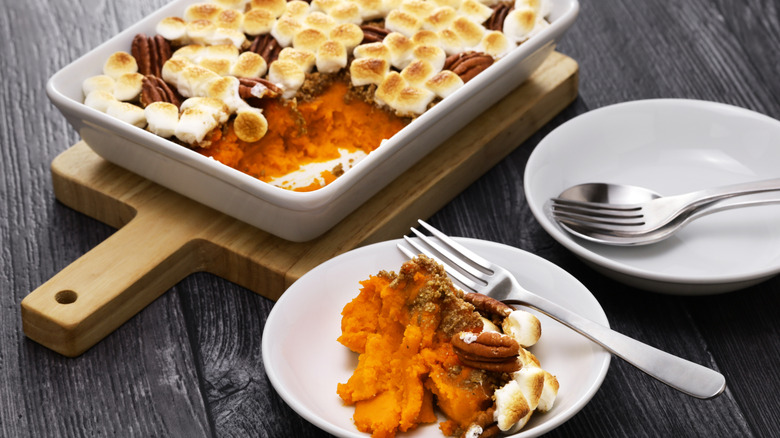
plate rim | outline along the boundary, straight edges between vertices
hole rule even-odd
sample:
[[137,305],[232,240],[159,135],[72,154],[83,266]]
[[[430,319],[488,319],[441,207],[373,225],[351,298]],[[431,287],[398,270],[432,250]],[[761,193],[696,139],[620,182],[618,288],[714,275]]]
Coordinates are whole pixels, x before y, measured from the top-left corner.
[[[264,326],[261,350],[264,370],[275,391],[291,409],[307,421],[327,432],[342,437],[364,438],[370,436],[359,431],[345,431],[329,422],[292,397],[284,388],[274,366],[270,363],[271,347],[270,336],[265,336],[267,327],[272,326],[279,317],[280,311],[276,310],[295,294],[296,281],[282,295],[271,310]],[[531,438],[547,433],[568,421],[585,407],[599,390],[607,374],[611,360],[611,353],[594,343],[596,350],[596,361],[597,372],[596,376],[585,389],[582,396],[567,409],[559,413],[556,421],[547,422],[529,430],[523,430],[510,436],[514,438]],[[533,253],[505,244],[479,239],[452,236],[454,239],[467,246],[473,245],[478,246],[499,247],[503,250],[519,252],[548,267],[550,271],[580,285],[583,292],[588,293],[582,297],[592,300],[595,306],[593,310],[599,315],[593,320],[609,328],[609,323],[603,308],[591,291],[572,275],[557,265]],[[346,258],[353,257],[362,252],[371,252],[385,246],[392,247],[404,239],[392,239],[353,249],[328,260],[322,263],[306,273],[299,280],[322,271]],[[598,355],[602,357],[598,363]],[[286,293],[293,290],[292,294]]]

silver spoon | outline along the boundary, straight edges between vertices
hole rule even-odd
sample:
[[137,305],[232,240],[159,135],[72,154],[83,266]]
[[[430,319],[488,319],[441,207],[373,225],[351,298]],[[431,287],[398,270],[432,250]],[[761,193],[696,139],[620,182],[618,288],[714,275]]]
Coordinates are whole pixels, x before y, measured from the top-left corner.
[[[547,213],[549,217],[567,231],[584,239],[599,243],[620,246],[635,246],[655,243],[668,238],[694,220],[713,213],[740,207],[755,206],[776,203],[780,203],[780,193],[775,191],[741,196],[736,198],[729,198],[714,202],[681,215],[663,227],[645,233],[629,235],[618,235],[587,227],[561,223],[553,218],[549,202],[547,206]],[[608,203],[615,204],[636,204],[660,198],[660,194],[643,187],[606,183],[586,183],[567,188],[557,198],[574,201]]]

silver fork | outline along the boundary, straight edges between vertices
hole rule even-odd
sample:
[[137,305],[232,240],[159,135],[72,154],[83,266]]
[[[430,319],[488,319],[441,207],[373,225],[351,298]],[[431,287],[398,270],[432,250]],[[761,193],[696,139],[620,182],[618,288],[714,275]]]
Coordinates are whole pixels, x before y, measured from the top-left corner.
[[[635,204],[622,204],[594,202],[561,198],[551,198],[549,206],[553,218],[565,224],[575,226],[580,229],[595,232],[613,234],[619,236],[630,236],[648,234],[673,223],[688,222],[693,218],[702,217],[697,213],[710,206],[717,207],[719,201],[736,197],[780,190],[780,179],[764,180],[705,189],[683,194],[663,197]],[[731,204],[723,204],[723,208],[710,208],[708,213],[736,207],[741,205],[735,202]],[[752,204],[748,202],[743,205]]]
[[[445,267],[448,274],[467,288],[509,304],[529,306],[571,328],[656,379],[686,394],[702,399],[712,398],[722,393],[726,386],[725,377],[718,372],[660,350],[621,334],[581,316],[557,304],[524,289],[509,271],[479,256],[424,221],[419,220],[420,225],[431,233],[444,246],[415,228],[410,229],[420,241],[405,236],[406,243],[417,251],[434,259]],[[412,258],[417,255],[400,243],[398,248],[408,257]],[[447,263],[428,248],[445,257],[451,264]],[[487,273],[474,267],[483,268]],[[454,269],[453,264],[462,270]],[[419,242],[424,242],[428,247]]]

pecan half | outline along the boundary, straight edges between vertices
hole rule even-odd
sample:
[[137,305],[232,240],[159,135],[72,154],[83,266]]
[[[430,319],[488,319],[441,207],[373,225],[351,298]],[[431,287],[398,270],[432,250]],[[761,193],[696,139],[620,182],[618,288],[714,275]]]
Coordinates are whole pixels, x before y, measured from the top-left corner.
[[462,332],[454,334],[451,341],[455,352],[461,362],[465,365],[484,370],[500,372],[513,372],[521,369],[521,363],[518,359],[520,348],[519,344],[511,337],[498,332],[482,332],[478,334],[467,332]]
[[506,317],[513,311],[513,308],[502,302],[480,293],[466,293],[464,296],[464,300],[472,304],[481,315],[493,319],[503,320]]
[[456,54],[447,57],[443,69],[454,71],[465,83],[472,79],[478,74],[488,68],[494,61],[491,55],[480,52],[469,51]]
[[140,102],[143,107],[145,107],[154,102],[169,102],[180,108],[183,100],[179,93],[171,87],[160,77],[152,75],[146,75],[142,82],[142,89],[140,97]]
[[362,44],[378,42],[382,42],[387,35],[391,32],[385,28],[366,24],[368,25],[361,25],[360,27],[363,32],[364,37],[361,43]]
[[134,38],[131,47],[131,53],[136,60],[140,73],[146,76],[151,75],[162,77],[161,70],[166,61],[171,58],[172,52],[170,42],[160,35],[149,37],[144,34],[137,34]]
[[503,27],[506,17],[514,8],[514,3],[499,3],[493,7],[493,13],[488,19],[485,23],[485,27],[490,30],[503,31]]
[[264,58],[267,64],[270,64],[277,59],[279,54],[283,48],[273,36],[269,34],[263,34],[265,35],[260,35],[253,40],[248,50],[249,50],[258,54]]
[[273,98],[282,94],[284,92],[280,88],[268,80],[260,78],[251,78],[239,77],[239,94],[242,99],[257,98],[261,98],[268,97]]

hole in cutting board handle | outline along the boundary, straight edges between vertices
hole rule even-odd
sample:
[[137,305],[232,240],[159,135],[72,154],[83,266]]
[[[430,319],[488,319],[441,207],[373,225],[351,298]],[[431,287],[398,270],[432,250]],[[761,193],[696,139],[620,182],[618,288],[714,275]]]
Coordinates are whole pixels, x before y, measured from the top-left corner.
[[75,291],[69,290],[59,291],[55,296],[55,300],[60,304],[70,304],[74,303],[77,299],[78,295]]

